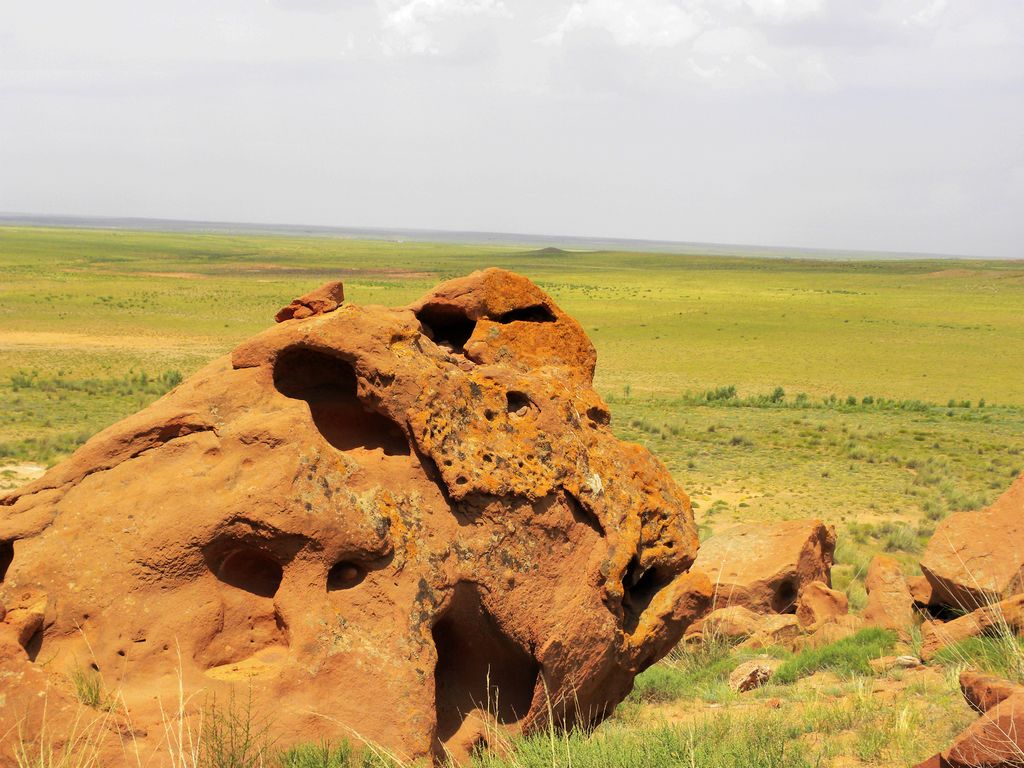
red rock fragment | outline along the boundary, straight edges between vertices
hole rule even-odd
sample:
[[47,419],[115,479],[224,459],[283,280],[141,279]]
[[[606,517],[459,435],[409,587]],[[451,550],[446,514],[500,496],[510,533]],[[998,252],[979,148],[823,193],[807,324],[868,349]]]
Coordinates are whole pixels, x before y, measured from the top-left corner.
[[862,616],[868,624],[882,628],[896,631],[904,638],[909,637],[909,630],[914,622],[913,598],[899,565],[893,558],[883,555],[877,555],[871,560],[865,582],[868,598],[867,605]]
[[278,323],[292,319],[301,319],[334,311],[344,302],[344,287],[342,281],[332,281],[321,286],[315,290],[296,299],[276,313],[275,319]]
[[812,631],[827,622],[833,621],[849,612],[848,599],[845,593],[832,589],[820,581],[813,581],[803,586],[798,596],[796,610],[796,616],[802,629],[806,631]]

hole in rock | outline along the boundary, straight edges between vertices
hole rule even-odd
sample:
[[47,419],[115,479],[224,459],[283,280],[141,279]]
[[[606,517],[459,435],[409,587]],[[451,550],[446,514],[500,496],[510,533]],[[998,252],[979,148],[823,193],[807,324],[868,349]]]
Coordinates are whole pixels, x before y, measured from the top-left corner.
[[13,561],[14,552],[13,545],[14,541],[0,541],[0,583],[3,583],[9,568]]
[[639,624],[640,618],[659,591],[672,581],[672,576],[663,572],[657,567],[651,567],[644,571],[641,570],[638,558],[634,556],[628,565],[623,578],[623,594],[624,628],[627,633],[633,633]]
[[437,653],[437,664],[435,668],[435,698],[438,747],[453,737],[474,710],[490,713],[501,725],[515,723],[526,715],[531,705],[540,670],[538,662],[504,633],[482,605],[477,586],[461,581],[457,586],[450,606],[431,630]]
[[33,633],[24,646],[27,655],[30,661],[34,663],[37,659],[42,649],[44,637],[44,629],[41,627]]
[[387,455],[409,455],[410,451],[406,436],[397,422],[367,406],[359,399],[357,377],[353,366],[342,359],[307,348],[298,347],[283,351],[278,357],[274,369],[274,386],[285,396],[306,401],[315,425],[326,440],[338,450],[351,450],[356,448],[381,449]]
[[605,425],[610,424],[611,418],[611,413],[607,410],[596,406],[592,406],[586,412],[589,419],[596,424]]
[[517,321],[530,322],[554,322],[556,319],[554,313],[546,306],[541,304],[511,310],[500,315],[496,318],[497,322],[504,324]]
[[964,615],[961,609],[940,605],[929,605],[919,608],[925,617],[936,621],[945,622],[951,621]]
[[772,609],[778,613],[795,613],[798,594],[798,587],[794,581],[787,579],[780,583],[772,602]]
[[582,523],[595,532],[599,537],[604,538],[604,527],[598,519],[596,515],[580,503],[580,501],[565,490],[565,502],[568,506],[573,520]]
[[428,305],[419,310],[416,314],[419,321],[426,331],[428,335],[435,343],[449,345],[455,352],[462,352],[465,346],[476,327],[476,322],[468,317],[461,309],[443,305]]
[[282,566],[265,554],[249,547],[243,547],[230,550],[215,570],[215,574],[222,582],[260,597],[273,598],[280,586],[283,576]]
[[359,585],[365,578],[367,573],[366,569],[359,565],[350,561],[340,561],[333,566],[328,573],[327,580],[327,591],[335,591],[349,589]]
[[566,491],[564,495],[575,522],[585,525],[595,531],[599,536],[604,537],[605,531],[594,513],[582,505],[582,503],[573,495]]
[[507,412],[512,413],[519,413],[523,408],[528,408],[532,405],[532,401],[527,394],[519,391],[508,391],[506,394],[507,408]]

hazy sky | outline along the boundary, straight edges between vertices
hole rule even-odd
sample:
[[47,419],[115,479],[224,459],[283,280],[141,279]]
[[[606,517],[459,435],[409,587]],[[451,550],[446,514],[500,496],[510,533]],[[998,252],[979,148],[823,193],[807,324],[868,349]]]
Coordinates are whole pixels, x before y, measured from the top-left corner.
[[148,0],[0,0],[0,211],[338,225],[472,230],[953,253],[1024,257],[1024,2],[1018,0]]

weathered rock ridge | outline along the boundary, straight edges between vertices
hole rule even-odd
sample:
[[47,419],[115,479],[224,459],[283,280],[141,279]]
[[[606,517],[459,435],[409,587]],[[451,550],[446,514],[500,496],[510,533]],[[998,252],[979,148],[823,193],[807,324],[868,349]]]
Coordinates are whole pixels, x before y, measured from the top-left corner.
[[190,702],[244,684],[286,742],[357,737],[385,745],[402,758],[465,752],[497,722],[515,731],[547,724],[550,710],[560,723],[595,724],[630,691],[634,675],[665,654],[710,601],[711,587],[705,576],[690,571],[698,546],[689,499],[648,451],[613,438],[606,406],[592,388],[596,352],[580,326],[527,279],[494,268],[442,284],[408,308],[344,305],[340,285],[293,302],[275,325],[204,368],[158,402],[99,434],[41,479],[0,499],[0,606],[1,733],[33,734],[44,689],[50,688],[50,720],[71,712],[69,674],[93,667],[130,712],[132,743],[147,765],[160,765],[167,713],[177,709],[179,677]]

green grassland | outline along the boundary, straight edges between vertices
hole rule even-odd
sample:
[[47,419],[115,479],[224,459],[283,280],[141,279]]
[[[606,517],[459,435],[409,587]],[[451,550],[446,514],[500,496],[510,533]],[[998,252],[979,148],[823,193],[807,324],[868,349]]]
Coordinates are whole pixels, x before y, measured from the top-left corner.
[[915,556],[937,521],[950,511],[988,504],[1024,467],[1024,263],[939,260],[848,262],[608,252],[567,252],[548,249],[313,238],[0,227],[0,460],[53,463],[98,430],[151,401],[198,367],[269,324],[277,308],[328,279],[344,279],[350,301],[395,305],[408,303],[440,280],[495,264],[530,276],[582,322],[599,350],[597,389],[611,403],[617,433],[651,447],[692,495],[705,533],[737,519],[819,516],[846,530],[838,579],[851,581],[851,596],[859,600],[857,582],[871,551],[893,551],[913,570]]
[[[911,573],[925,541],[945,514],[990,503],[1024,466],[1024,263],[938,260],[853,262],[607,252],[566,252],[512,247],[264,236],[0,227],[0,469],[23,462],[54,463],[100,429],[152,401],[208,361],[273,322],[275,309],[329,279],[345,280],[347,298],[358,303],[397,305],[411,301],[440,280],[487,266],[511,268],[532,278],[583,324],[599,351],[596,387],[610,404],[616,434],[650,447],[692,496],[704,536],[734,521],[815,516],[837,525],[840,537],[834,583],[849,594],[853,609],[863,606],[865,566],[876,551],[893,553]],[[875,696],[878,676],[863,670],[863,653],[851,646],[832,690],[804,689],[800,680],[757,693],[754,703],[783,698],[782,709],[753,706],[735,715],[686,720],[686,729],[670,727],[681,710],[732,703],[723,679],[742,657],[726,649],[720,658],[688,661],[684,654],[646,672],[633,696],[596,740],[528,740],[516,746],[515,765],[701,764],[706,765],[828,765],[837,754],[855,755],[854,765],[906,764],[935,750],[969,717],[952,683],[939,675],[908,682],[890,703]],[[316,757],[287,765],[349,765]],[[696,753],[707,740],[720,748],[710,756]]]

